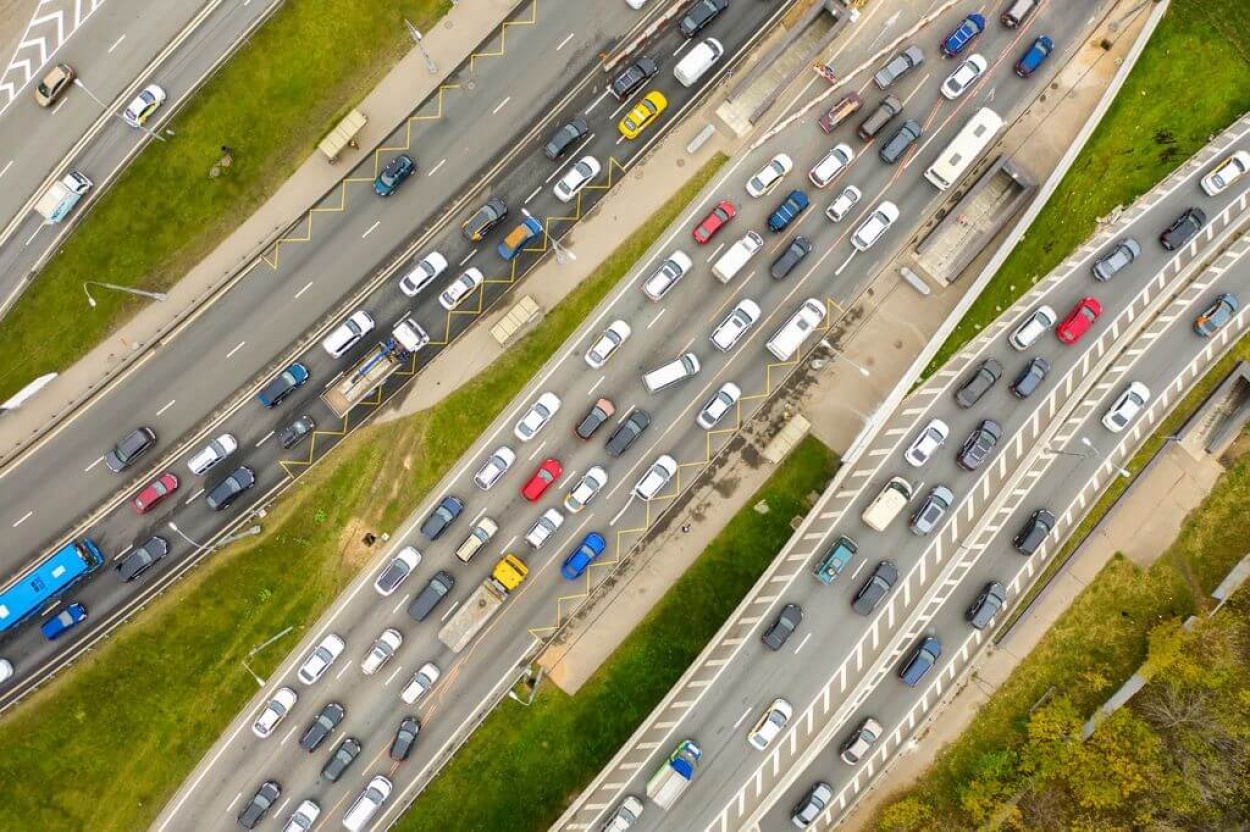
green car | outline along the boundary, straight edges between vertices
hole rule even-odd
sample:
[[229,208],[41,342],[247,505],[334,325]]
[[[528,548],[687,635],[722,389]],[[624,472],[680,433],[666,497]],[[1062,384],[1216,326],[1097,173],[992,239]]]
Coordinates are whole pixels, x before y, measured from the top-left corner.
[[823,584],[832,584],[851,561],[857,552],[857,544],[847,536],[841,536],[829,550],[816,564],[813,573]]

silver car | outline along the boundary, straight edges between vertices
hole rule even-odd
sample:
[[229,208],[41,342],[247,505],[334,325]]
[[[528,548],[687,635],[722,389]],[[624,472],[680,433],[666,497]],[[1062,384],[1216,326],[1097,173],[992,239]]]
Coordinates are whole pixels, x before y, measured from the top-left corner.
[[936,485],[916,511],[911,515],[909,527],[914,534],[921,536],[927,536],[940,524],[943,517],[953,504],[954,496],[950,489],[944,485]]
[[893,57],[884,67],[875,74],[874,81],[879,89],[884,90],[889,87],[904,75],[923,63],[924,59],[923,51],[917,45],[912,45]]
[[1120,271],[1129,266],[1141,253],[1140,245],[1136,240],[1130,237],[1126,237],[1118,242],[1107,254],[1095,262],[1091,268],[1094,277],[1100,281],[1108,281]]

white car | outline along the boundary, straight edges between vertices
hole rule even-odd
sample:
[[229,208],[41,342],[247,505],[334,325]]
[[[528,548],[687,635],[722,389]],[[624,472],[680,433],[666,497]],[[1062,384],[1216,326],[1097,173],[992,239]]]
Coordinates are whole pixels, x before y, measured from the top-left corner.
[[474,481],[479,489],[486,491],[493,487],[515,462],[516,456],[512,449],[504,445],[497,448],[475,474]]
[[787,725],[793,713],[791,705],[784,698],[776,698],[748,733],[747,738],[750,745],[758,750],[765,750]]
[[407,704],[415,704],[430,692],[440,677],[441,673],[438,667],[433,662],[427,662],[415,673],[408,683],[400,692],[401,699]]
[[862,191],[854,186],[847,186],[826,210],[825,214],[832,222],[838,222],[845,218],[862,197]]
[[626,795],[611,815],[609,815],[600,828],[600,832],[628,832],[638,821],[644,812],[644,805],[641,799],[634,795]]
[[678,466],[674,458],[667,454],[660,456],[637,482],[634,489],[634,495],[645,501],[649,501],[655,498],[677,472]]
[[412,297],[417,295],[447,269],[448,263],[444,256],[436,251],[432,251],[422,258],[406,272],[400,281],[399,287],[405,296]]
[[758,198],[770,193],[793,168],[793,160],[787,155],[783,153],[774,156],[772,160],[756,173],[746,184],[746,191],[751,197]]
[[642,285],[642,291],[650,300],[659,301],[692,269],[693,263],[690,257],[680,250],[675,250],[670,255],[648,278]]
[[155,84],[151,84],[141,91],[125,110],[122,115],[123,120],[132,127],[138,128],[145,124],[156,110],[163,104],[167,97],[163,88]]
[[264,707],[253,723],[252,729],[254,734],[260,738],[267,738],[285,718],[296,704],[298,697],[294,690],[288,687],[282,687],[277,690],[272,698]]
[[466,270],[453,281],[439,296],[439,302],[442,307],[449,312],[455,310],[467,297],[484,284],[485,280],[483,273],[475,267]]
[[861,223],[851,237],[852,246],[859,251],[865,251],[871,248],[899,218],[900,213],[898,208],[893,202],[884,201],[871,211],[867,218]]
[[296,808],[283,827],[283,832],[307,832],[314,827],[321,813],[321,807],[312,799],[306,799]]
[[841,173],[842,173],[854,158],[854,154],[849,144],[840,143],[827,153],[809,172],[809,180],[818,188],[825,188]]
[[696,419],[697,425],[706,430],[711,430],[734,408],[741,397],[741,389],[735,384],[731,382],[726,382],[720,388],[708,401],[700,411]]
[[564,522],[564,517],[558,509],[551,508],[544,512],[525,535],[526,542],[535,549],[541,548],[546,541],[557,532]]
[[345,647],[345,643],[342,638],[334,634],[328,634],[306,659],[300,667],[298,673],[298,678],[305,684],[312,684],[322,677],[343,651]]
[[578,483],[566,496],[564,500],[564,508],[571,513],[579,513],[605,488],[608,482],[606,471],[600,466],[596,465],[587,470]]
[[648,0],[626,0],[626,3],[631,9],[638,10],[644,7],[647,1]]
[[926,464],[935,452],[944,445],[949,435],[949,426],[943,421],[934,417],[915,439],[904,453],[905,460],[911,465],[918,468]]
[[374,329],[375,325],[374,319],[364,310],[357,310],[326,336],[321,344],[330,357],[337,359],[343,355],[366,335]]
[[390,596],[415,570],[422,560],[422,554],[413,546],[406,546],[399,550],[375,580],[375,589],[383,597]]
[[632,332],[631,328],[624,320],[614,320],[600,335],[585,354],[585,361],[592,369],[600,369],[606,364],[608,360],[623,344],[630,336]]
[[1200,180],[1200,186],[1205,193],[1210,196],[1216,196],[1236,182],[1250,170],[1250,152],[1242,150],[1233,153],[1209,174]]
[[387,663],[394,655],[402,644],[403,638],[401,633],[397,629],[389,628],[381,633],[362,660],[361,665],[361,671],[366,675],[373,675]]
[[1120,433],[1136,418],[1151,396],[1150,390],[1142,383],[1134,380],[1116,400],[1102,419],[1102,425],[1114,433]]
[[714,347],[722,352],[726,352],[733,348],[750,327],[758,320],[761,314],[761,308],[752,299],[742,299],[734,308],[717,326],[709,338]]
[[974,53],[961,63],[943,82],[941,86],[941,94],[949,100],[955,100],[967,91],[981,76],[986,70],[988,66],[986,59],[978,53]]
[[568,203],[588,184],[601,172],[601,164],[592,156],[587,155],[571,166],[553,188],[555,197],[561,202]]
[[549,391],[542,393],[516,424],[514,428],[514,434],[521,442],[526,442],[534,438],[560,408],[561,400],[553,393]]
[[238,442],[232,434],[226,433],[217,437],[190,458],[187,463],[189,469],[195,475],[203,475],[238,449]]
[[5,682],[13,676],[14,670],[11,662],[6,659],[0,659],[0,683]]
[[1009,337],[1009,344],[1018,351],[1027,349],[1039,338],[1054,325],[1057,320],[1056,312],[1049,306],[1043,305],[1026,318],[1012,333]]

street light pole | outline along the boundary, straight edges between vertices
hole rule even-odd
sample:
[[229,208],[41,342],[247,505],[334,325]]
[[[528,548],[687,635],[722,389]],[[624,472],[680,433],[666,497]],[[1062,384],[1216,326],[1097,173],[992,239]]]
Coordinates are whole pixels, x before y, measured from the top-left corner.
[[[1080,439],[1081,443],[1090,449],[1094,455],[1100,459],[1105,459],[1104,455],[1099,450],[1087,437],[1081,435]],[[1118,467],[1118,472],[1120,476],[1127,478],[1132,475],[1126,469],[1122,467]]]
[[[577,259],[575,253],[570,249],[560,244],[553,234],[546,232],[547,239],[555,253],[555,256],[558,263],[563,264]],[[533,215],[526,209],[522,207],[522,215],[533,219]]]
[[866,368],[849,358],[844,351],[836,347],[826,339],[822,339],[822,344],[830,350],[834,355],[836,360],[843,361],[857,370],[862,376],[867,377],[871,375],[870,371]]
[[122,286],[114,284],[95,281],[87,281],[82,284],[89,304],[93,308],[97,306],[97,302],[88,289],[88,285],[96,285],[108,289],[129,294],[148,298],[159,302],[166,300],[167,295],[163,293],[137,289]]
[[164,137],[143,125],[132,125],[128,122],[118,113],[110,110],[109,106],[92,92],[82,81],[81,78],[74,77],[73,84],[84,91],[101,109],[107,112],[112,116],[120,120],[129,127],[136,126],[151,137],[161,141],[165,141]]
[[420,51],[424,59],[427,70],[431,75],[437,74],[438,67],[423,45],[423,38],[422,34],[410,21],[405,18],[404,23],[410,35],[416,46]]

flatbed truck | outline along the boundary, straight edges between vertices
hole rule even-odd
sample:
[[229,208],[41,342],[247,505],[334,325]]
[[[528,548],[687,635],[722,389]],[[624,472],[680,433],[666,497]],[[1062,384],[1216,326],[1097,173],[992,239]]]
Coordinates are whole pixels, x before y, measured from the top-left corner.
[[646,783],[646,795],[664,810],[670,809],[687,789],[692,781],[702,753],[696,742],[690,738],[680,743],[671,755]]
[[458,653],[467,646],[499,609],[507,598],[524,580],[528,573],[528,568],[524,562],[511,553],[507,553],[497,562],[490,576],[483,581],[438,633],[438,638],[453,652]]

